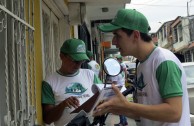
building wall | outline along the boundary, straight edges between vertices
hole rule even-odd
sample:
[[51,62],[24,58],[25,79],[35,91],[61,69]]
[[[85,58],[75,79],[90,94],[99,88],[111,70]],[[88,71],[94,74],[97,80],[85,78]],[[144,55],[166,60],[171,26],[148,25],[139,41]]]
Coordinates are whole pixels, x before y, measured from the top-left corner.
[[[161,27],[157,32],[156,34],[158,35],[158,42],[160,47],[166,48],[174,52],[175,53],[179,54],[183,54],[186,62],[190,62],[193,61],[193,51],[192,36],[191,38],[192,33],[191,33],[193,29],[192,24],[190,24],[193,16],[187,17],[182,17],[178,16],[175,20],[169,22],[164,23]],[[167,30],[165,34],[165,28],[167,25]]]
[[41,1],[35,1],[34,10],[34,24],[35,30],[34,34],[35,50],[36,50],[35,55],[35,62],[36,66],[35,64],[36,74],[35,72],[36,78],[36,108],[37,118],[36,123],[39,124],[43,124],[42,118],[42,114],[41,99],[41,83],[43,79],[42,62],[42,51],[41,38],[42,34],[41,29]]

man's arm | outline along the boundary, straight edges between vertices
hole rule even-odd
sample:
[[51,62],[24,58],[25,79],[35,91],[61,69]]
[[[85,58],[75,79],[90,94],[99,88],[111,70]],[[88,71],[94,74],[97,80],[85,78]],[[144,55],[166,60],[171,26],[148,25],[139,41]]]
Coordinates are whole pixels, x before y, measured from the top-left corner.
[[[163,100],[163,103],[156,105],[141,105],[137,104],[138,111],[135,111],[138,113],[132,112],[135,114],[140,115],[146,118],[153,120],[170,122],[174,122],[178,121],[181,117],[182,113],[182,97],[183,93],[182,89],[181,78],[182,73],[178,66],[172,61],[165,61],[160,64],[156,71],[156,78],[158,83],[159,89],[160,94]],[[143,109],[145,111],[141,111],[145,113],[142,113],[138,110],[140,109],[141,110]],[[170,85],[170,89],[169,87]]]
[[[134,104],[130,104],[131,107],[132,105],[133,110],[131,110],[133,114],[137,115],[153,120],[167,122],[176,122],[180,120],[182,113],[182,95],[183,95],[181,79],[182,73],[180,69],[175,62],[171,61],[163,61],[159,66],[156,71],[156,78],[158,83],[160,94],[163,100],[163,103],[156,105],[148,105]],[[135,110],[137,111],[132,111]]]
[[156,105],[146,105],[134,103],[130,103],[125,107],[127,107],[126,110],[122,111],[124,112],[127,110],[129,114],[129,115],[126,113],[127,116],[129,116],[131,115],[130,113],[134,114],[134,115],[138,116],[152,120],[166,122],[178,122],[180,120],[182,113],[182,97],[173,97],[164,100],[164,103]]
[[45,123],[49,124],[58,120],[61,116],[65,107],[65,105],[62,101],[59,105],[55,106],[56,105],[46,104],[42,104],[43,112],[43,119]]
[[77,108],[79,106],[79,102],[77,98],[72,96],[73,97],[70,97],[61,102],[60,104],[56,105],[55,104],[55,100],[53,92],[51,86],[45,81],[43,81],[42,84],[42,101],[43,115],[43,119],[45,123],[49,124],[53,122],[58,120],[61,116],[66,106],[67,107],[71,108],[72,107]]
[[175,122],[179,121],[182,113],[182,98],[181,96],[177,97],[168,98],[163,101],[165,102],[157,105],[145,105],[136,103],[128,102],[126,98],[121,94],[118,88],[113,85],[112,85],[114,92],[115,90],[116,96],[103,103],[97,107],[97,112],[93,115],[96,116],[102,115],[109,112],[114,114],[123,115],[134,118],[141,117],[146,118],[152,120],[167,122]]
[[70,108],[72,107],[77,108],[79,106],[79,102],[77,98],[75,97],[70,97],[68,98],[59,104],[55,106],[56,105],[48,104],[42,104],[43,110],[43,119],[45,123],[49,124],[58,120],[61,116],[65,108],[66,107]]

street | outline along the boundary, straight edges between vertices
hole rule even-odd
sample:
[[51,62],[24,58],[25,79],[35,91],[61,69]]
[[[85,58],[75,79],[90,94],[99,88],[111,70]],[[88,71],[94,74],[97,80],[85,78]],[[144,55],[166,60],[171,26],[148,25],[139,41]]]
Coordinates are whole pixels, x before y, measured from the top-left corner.
[[[117,115],[109,114],[107,119],[105,123],[106,125],[107,126],[114,126],[114,124],[118,124],[119,122],[119,116]],[[127,118],[128,122],[128,126],[136,126],[136,124],[134,120]]]

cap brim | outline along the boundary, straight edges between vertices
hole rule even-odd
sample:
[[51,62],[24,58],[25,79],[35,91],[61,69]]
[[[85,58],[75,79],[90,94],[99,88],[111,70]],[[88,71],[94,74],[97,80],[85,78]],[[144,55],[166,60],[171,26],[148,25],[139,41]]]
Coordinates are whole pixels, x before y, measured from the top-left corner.
[[69,54],[74,61],[78,61],[89,60],[88,56],[85,54]]
[[118,29],[121,29],[122,27],[114,25],[110,23],[106,24],[105,24],[98,26],[99,30],[101,30],[103,32],[111,32]]

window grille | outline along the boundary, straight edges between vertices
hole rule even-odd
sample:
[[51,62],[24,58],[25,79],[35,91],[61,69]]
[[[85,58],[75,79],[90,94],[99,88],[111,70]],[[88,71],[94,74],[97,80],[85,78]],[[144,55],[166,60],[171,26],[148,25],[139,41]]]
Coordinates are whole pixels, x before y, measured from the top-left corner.
[[[0,126],[31,126],[35,124],[35,118],[36,113],[35,102],[36,101],[35,96],[35,64],[34,36],[33,17],[33,10],[34,0],[0,0],[0,36],[1,40],[0,45],[0,53],[1,57],[0,66],[1,73],[0,74],[0,99],[4,99],[0,101]],[[25,5],[29,6],[27,11]],[[28,17],[25,16],[28,15]],[[28,19],[28,21],[25,20]]]
[[184,41],[183,40],[183,32],[182,31],[183,29],[181,24],[179,24],[177,28],[178,29],[179,41],[180,42]]
[[190,33],[190,37],[191,35],[190,40],[193,41],[194,41],[194,18],[193,18],[189,20],[190,24],[189,23]]
[[177,43],[178,41],[178,37],[177,28],[174,28],[173,32],[174,38],[173,36],[174,40],[174,43]]

